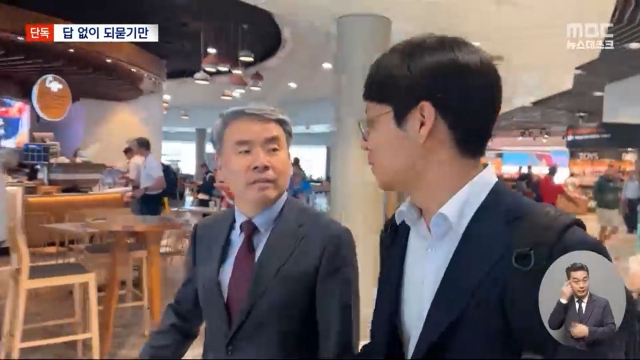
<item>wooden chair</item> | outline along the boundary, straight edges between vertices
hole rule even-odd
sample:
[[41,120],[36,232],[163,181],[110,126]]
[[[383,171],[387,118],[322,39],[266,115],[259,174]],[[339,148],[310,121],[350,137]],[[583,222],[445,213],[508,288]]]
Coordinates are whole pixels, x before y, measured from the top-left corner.
[[32,264],[40,263],[65,262],[68,258],[68,253],[65,239],[61,239],[58,235],[51,232],[41,225],[51,224],[55,222],[53,217],[49,213],[41,212],[28,212],[24,214],[24,226],[27,243],[31,255]]
[[[125,270],[125,280],[126,282],[125,289],[119,292],[125,295],[125,302],[118,302],[118,307],[132,307],[139,306],[143,307],[143,317],[144,335],[149,336],[151,325],[149,310],[149,301],[148,288],[146,282],[148,272],[147,253],[145,245],[133,242],[128,245],[129,263]],[[108,242],[107,234],[101,234],[96,237],[97,242],[81,244],[73,247],[77,262],[83,263],[88,267],[98,271],[108,268],[111,260],[110,254],[112,247],[112,243]],[[110,208],[108,209],[88,209],[67,214],[66,218],[72,222],[82,222],[97,218],[108,216],[131,215],[130,209],[126,208]],[[134,286],[134,268],[139,265],[139,291]],[[135,294],[140,300],[133,301]],[[101,292],[99,296],[105,295]]]
[[[2,332],[2,342],[0,354],[0,359],[4,359],[10,351],[12,359],[19,359],[21,349],[26,348],[73,341],[77,342],[77,357],[83,357],[83,339],[91,339],[92,351],[92,359],[99,359],[100,351],[98,315],[98,307],[95,274],[89,271],[79,263],[61,263],[31,266],[29,250],[27,246],[22,215],[22,194],[7,190],[9,209],[20,209],[20,211],[8,214],[8,240],[11,257],[11,269],[9,273],[9,289],[5,307]],[[28,290],[66,285],[73,285],[75,318],[58,320],[35,324],[24,325],[25,314]],[[77,334],[53,338],[23,342],[22,335],[25,329],[47,326],[60,325],[70,323],[75,324]],[[83,311],[86,305],[86,319],[83,319]],[[90,330],[85,333],[85,325]]]

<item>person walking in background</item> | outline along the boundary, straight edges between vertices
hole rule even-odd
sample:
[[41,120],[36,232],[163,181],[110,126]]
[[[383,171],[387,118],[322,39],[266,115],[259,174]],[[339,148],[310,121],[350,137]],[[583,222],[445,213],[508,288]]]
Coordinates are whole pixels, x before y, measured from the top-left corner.
[[593,192],[593,199],[596,203],[596,213],[600,227],[598,239],[604,242],[617,233],[620,225],[620,184],[615,172],[614,165],[609,165],[604,174],[600,176],[594,185]]
[[215,187],[216,180],[212,171],[211,171],[206,163],[202,163],[200,166],[203,174],[202,179],[199,183],[196,183],[197,187],[197,206],[202,207],[209,207],[211,199],[214,195]]
[[305,181],[307,177],[305,172],[302,168],[300,163],[300,159],[298,157],[294,157],[292,164],[293,170],[299,172],[297,173],[302,174],[304,180],[305,178]]
[[151,334],[139,357],[143,359],[181,359],[198,334],[202,323],[207,325],[202,359],[285,359],[352,358],[356,349],[358,333],[354,325],[359,323],[358,273],[354,240],[350,231],[329,216],[288,197],[286,191],[292,171],[289,149],[293,135],[290,120],[276,109],[260,107],[233,108],[223,114],[214,131],[214,147],[218,156],[218,175],[235,194],[235,206],[205,218],[194,227],[190,243],[188,273],[173,302],[168,305],[158,329]]
[[638,208],[640,196],[640,184],[638,180],[638,169],[634,172],[630,172],[623,186],[622,193],[622,203],[624,215],[624,220],[629,234],[635,233],[637,231],[638,217]]
[[151,155],[151,145],[148,138],[140,137],[133,140],[131,147],[135,153],[143,158],[142,167],[140,175],[140,188],[133,191],[132,196],[139,200],[140,215],[150,215],[157,216],[161,215],[164,207],[163,198],[163,191],[167,186],[164,175],[162,163]]
[[566,191],[564,187],[560,184],[556,184],[554,179],[557,173],[557,165],[553,165],[548,168],[548,174],[541,179],[540,178],[539,189],[540,194],[543,203],[549,204],[557,207],[557,201],[559,196],[561,196],[576,206],[579,206],[579,203],[570,195]]

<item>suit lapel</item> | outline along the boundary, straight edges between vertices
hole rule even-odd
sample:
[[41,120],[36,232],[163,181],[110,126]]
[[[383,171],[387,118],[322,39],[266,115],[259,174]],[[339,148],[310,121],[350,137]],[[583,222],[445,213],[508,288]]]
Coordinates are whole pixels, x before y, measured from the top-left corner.
[[585,305],[584,320],[582,323],[585,324],[588,322],[593,312],[595,307],[597,306],[596,301],[597,303],[597,299],[592,293],[589,297],[588,301]]
[[261,297],[277,274],[280,269],[290,257],[297,245],[304,238],[304,223],[300,221],[300,216],[295,216],[305,209],[299,209],[303,205],[296,200],[287,199],[280,213],[276,219],[274,226],[266,242],[258,260],[254,273],[247,303],[240,315],[238,320],[231,330],[229,338],[233,335],[246,319],[257,300]]
[[413,359],[422,358],[428,351],[430,347],[453,321],[459,316],[473,296],[474,291],[483,279],[485,274],[508,249],[511,240],[504,213],[504,199],[510,195],[501,183],[497,183],[490,192],[487,197],[475,213],[467,227],[450,261],[438,288],[424,323],[418,342],[412,355]]
[[228,327],[229,319],[225,304],[226,302],[223,295],[219,280],[219,274],[222,261],[227,251],[229,244],[228,239],[234,223],[234,209],[231,208],[224,211],[216,221],[216,222],[209,224],[211,230],[203,234],[198,235],[203,242],[208,242],[212,244],[212,248],[210,253],[212,261],[206,273],[211,274],[211,278],[205,278],[203,287],[207,296],[213,296],[217,301],[210,302],[213,304],[221,304],[215,310],[220,317],[221,321],[215,326],[223,326],[226,330]]

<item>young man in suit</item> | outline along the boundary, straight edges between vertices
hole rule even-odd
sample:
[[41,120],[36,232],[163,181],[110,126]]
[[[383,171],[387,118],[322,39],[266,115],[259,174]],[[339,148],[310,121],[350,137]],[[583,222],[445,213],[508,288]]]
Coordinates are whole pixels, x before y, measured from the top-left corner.
[[158,330],[153,333],[140,354],[140,358],[182,358],[197,335],[203,321],[207,326],[202,358],[272,359],[295,358],[339,358],[352,357],[356,348],[357,333],[353,324],[358,324],[358,275],[354,240],[350,231],[329,217],[287,196],[286,191],[292,171],[289,149],[292,137],[291,121],[274,108],[248,107],[231,109],[224,113],[214,132],[214,146],[219,158],[219,178],[229,186],[235,197],[235,206],[203,219],[193,230],[190,247],[188,273],[173,302],[168,305]]
[[611,342],[616,330],[616,326],[611,307],[608,300],[589,291],[589,270],[586,265],[579,263],[573,263],[566,268],[566,274],[567,280],[560,292],[560,297],[549,317],[548,321],[549,329],[558,330],[564,327],[565,331],[564,344],[569,345],[558,348],[558,358],[616,358],[615,356],[610,357],[610,348]]
[[[360,123],[363,148],[367,153],[372,172],[382,190],[404,193],[409,196],[384,227],[397,229],[392,237],[383,232],[380,243],[380,271],[369,343],[362,347],[361,358],[510,358],[523,356],[528,350],[522,339],[534,340],[542,344],[541,356],[553,355],[556,343],[545,327],[537,306],[538,283],[531,281],[524,285],[526,292],[536,299],[524,308],[513,300],[512,281],[515,270],[511,222],[542,206],[501,185],[490,165],[483,170],[481,162],[501,108],[502,95],[501,78],[489,55],[466,40],[456,37],[429,35],[411,38],[393,46],[372,64],[362,94],[366,104],[366,120]],[[549,262],[574,250],[590,250],[609,258],[606,249],[581,229],[572,226],[561,238],[549,255]],[[521,308],[517,315],[510,312],[515,308]]]

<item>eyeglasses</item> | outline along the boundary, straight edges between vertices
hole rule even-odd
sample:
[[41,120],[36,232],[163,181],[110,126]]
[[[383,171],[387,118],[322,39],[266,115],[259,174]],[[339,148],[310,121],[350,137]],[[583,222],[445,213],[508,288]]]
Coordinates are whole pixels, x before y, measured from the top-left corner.
[[369,132],[372,127],[375,120],[393,111],[392,109],[388,110],[381,113],[368,118],[363,118],[358,121],[358,125],[363,141],[367,141],[369,136]]

